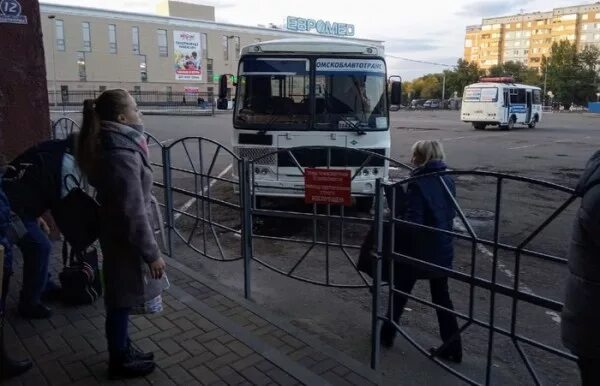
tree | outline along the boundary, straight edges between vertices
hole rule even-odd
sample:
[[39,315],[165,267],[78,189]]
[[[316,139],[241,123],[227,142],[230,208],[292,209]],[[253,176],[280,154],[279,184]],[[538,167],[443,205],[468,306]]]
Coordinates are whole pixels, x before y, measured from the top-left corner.
[[517,83],[521,83],[538,86],[542,84],[542,80],[540,75],[536,69],[527,67],[527,66],[520,62],[509,61],[504,63],[492,66],[488,71],[488,76],[512,76]]
[[567,109],[573,103],[580,104],[584,104],[591,100],[594,100],[597,88],[598,68],[600,56],[600,51],[594,47],[587,47],[578,54],[576,45],[565,40],[553,43],[550,57],[542,57],[542,67],[543,75],[546,80],[547,90],[552,91],[557,101],[564,104]]
[[479,68],[476,62],[469,62],[463,59],[459,59],[454,69],[443,71],[446,75],[446,95],[452,95],[455,91],[461,97],[465,87],[470,84],[477,82],[481,76],[485,75],[485,71]]

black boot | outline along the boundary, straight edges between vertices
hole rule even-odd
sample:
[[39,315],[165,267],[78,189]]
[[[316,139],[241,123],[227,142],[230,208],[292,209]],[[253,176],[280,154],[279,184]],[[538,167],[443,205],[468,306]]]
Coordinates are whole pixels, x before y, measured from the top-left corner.
[[3,282],[3,287],[1,291],[0,297],[0,380],[11,378],[22,374],[28,371],[32,366],[32,362],[29,360],[22,360],[20,361],[12,359],[6,354],[4,339],[4,316],[2,306],[5,302],[6,297],[8,290],[9,275],[4,275]]
[[450,344],[449,346],[442,350],[438,348],[433,348],[429,349],[431,357],[432,356],[438,357],[444,360],[456,363],[462,363],[462,349],[459,343]]
[[129,338],[127,342],[128,344],[128,349],[131,356],[137,360],[148,361],[153,361],[154,359],[154,353],[152,352],[144,352],[138,349],[133,345],[131,340]]
[[392,323],[388,321],[385,321],[382,327],[381,333],[380,340],[381,345],[387,348],[389,348],[393,347],[395,338],[396,336],[396,329]]
[[32,362],[29,360],[22,360],[20,361],[9,358],[6,353],[3,346],[0,350],[0,380],[8,379],[14,377],[18,376],[26,372],[32,368]]
[[128,348],[125,352],[117,354],[111,354],[109,362],[109,379],[115,379],[141,377],[148,375],[153,372],[156,366],[153,361],[143,360],[136,359],[130,352]]

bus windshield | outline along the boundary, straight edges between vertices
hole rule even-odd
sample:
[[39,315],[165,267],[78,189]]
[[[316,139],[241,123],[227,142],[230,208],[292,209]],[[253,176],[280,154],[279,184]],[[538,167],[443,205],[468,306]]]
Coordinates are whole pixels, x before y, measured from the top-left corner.
[[383,61],[378,59],[357,59],[321,58],[316,61],[315,116],[315,127],[332,130],[342,130],[354,127],[362,130],[377,129],[387,129],[387,117],[385,73],[385,65]]
[[[357,130],[361,131],[374,130],[384,130],[388,129],[385,66],[385,62],[380,59],[319,58],[312,62],[315,64],[314,79],[311,75],[311,61],[307,58],[284,58],[246,57],[240,63],[234,122],[236,128],[264,130],[308,130],[310,122],[314,122],[314,130]],[[314,95],[311,95],[311,80],[314,85]],[[314,100],[314,111],[311,107]],[[315,115],[311,116],[313,110]]]
[[263,130],[282,129],[300,129],[307,128],[310,116],[310,99],[309,95],[310,85],[309,59],[287,58],[254,58],[250,57],[243,60],[240,64],[238,83],[239,81],[234,123],[237,127],[250,128],[255,128]]

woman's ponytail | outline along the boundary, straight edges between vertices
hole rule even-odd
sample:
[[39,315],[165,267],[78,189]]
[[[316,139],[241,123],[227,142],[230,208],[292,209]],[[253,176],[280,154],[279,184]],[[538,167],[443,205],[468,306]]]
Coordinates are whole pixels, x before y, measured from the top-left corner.
[[83,109],[83,120],[81,129],[77,140],[76,153],[76,157],[79,168],[87,175],[89,176],[95,164],[98,155],[100,124],[100,118],[96,111],[95,100],[91,99],[84,100]]

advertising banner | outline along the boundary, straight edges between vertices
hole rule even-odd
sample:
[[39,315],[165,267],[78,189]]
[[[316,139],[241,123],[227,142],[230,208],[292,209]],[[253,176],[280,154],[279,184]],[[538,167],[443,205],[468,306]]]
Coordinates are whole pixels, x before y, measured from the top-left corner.
[[174,57],[175,61],[174,65],[175,69],[175,79],[183,81],[201,81],[203,72],[201,56],[202,56],[201,38],[199,32],[173,31],[174,41]]

